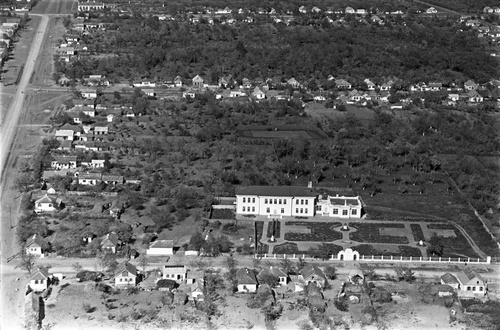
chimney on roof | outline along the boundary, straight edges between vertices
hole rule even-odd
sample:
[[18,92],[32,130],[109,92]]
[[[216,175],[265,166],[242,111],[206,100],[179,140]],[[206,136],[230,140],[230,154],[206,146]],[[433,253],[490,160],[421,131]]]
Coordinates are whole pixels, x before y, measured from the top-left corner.
[[308,188],[312,189],[312,185],[313,185],[312,181],[309,181],[308,184]]

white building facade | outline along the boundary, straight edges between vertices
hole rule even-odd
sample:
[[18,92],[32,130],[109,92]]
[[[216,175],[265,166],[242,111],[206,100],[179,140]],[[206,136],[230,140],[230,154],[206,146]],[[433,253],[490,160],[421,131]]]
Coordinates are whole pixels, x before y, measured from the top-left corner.
[[243,215],[247,214],[262,215],[270,217],[297,216],[314,216],[315,201],[316,197],[315,193],[309,189],[304,187],[284,186],[248,186],[246,187],[238,187],[236,192],[237,206],[236,213]]

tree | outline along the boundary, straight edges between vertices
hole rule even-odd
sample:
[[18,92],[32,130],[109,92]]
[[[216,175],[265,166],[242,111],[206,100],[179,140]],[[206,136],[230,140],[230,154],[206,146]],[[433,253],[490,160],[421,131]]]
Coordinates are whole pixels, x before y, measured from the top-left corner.
[[199,252],[203,247],[205,244],[205,240],[201,233],[198,231],[196,231],[191,237],[189,243],[190,247],[195,250]]
[[21,260],[19,264],[15,267],[27,271],[30,276],[32,271],[35,266],[35,256],[29,253],[26,253],[26,249],[22,247],[21,252]]
[[116,258],[117,260],[116,254],[103,252],[99,254],[96,258],[98,263],[104,271],[109,271],[107,272],[113,273],[118,265]]
[[428,243],[429,245],[427,248],[427,253],[432,256],[437,256],[441,257],[443,255],[444,251],[444,246],[441,237],[436,234],[438,233],[433,233]]
[[327,266],[325,269],[324,273],[327,278],[331,280],[332,280],[336,279],[337,275],[337,271],[335,267],[333,266]]
[[415,277],[413,272],[410,268],[406,267],[399,266],[395,268],[396,275],[398,280],[401,281],[405,281],[410,283],[414,282],[416,278]]
[[149,261],[146,255],[144,254],[142,254],[139,259],[139,265],[142,269],[143,273],[145,273],[146,269],[149,264]]
[[264,274],[260,276],[259,277],[259,283],[263,283],[268,284],[271,288],[276,287],[279,283],[279,278],[276,276],[272,274]]

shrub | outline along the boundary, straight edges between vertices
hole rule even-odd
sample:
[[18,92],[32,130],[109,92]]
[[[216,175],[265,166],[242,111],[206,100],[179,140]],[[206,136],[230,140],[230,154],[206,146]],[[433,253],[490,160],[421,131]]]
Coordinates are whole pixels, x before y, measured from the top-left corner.
[[89,305],[91,304],[85,303],[82,306],[83,310],[87,313],[93,313],[97,308],[94,306]]

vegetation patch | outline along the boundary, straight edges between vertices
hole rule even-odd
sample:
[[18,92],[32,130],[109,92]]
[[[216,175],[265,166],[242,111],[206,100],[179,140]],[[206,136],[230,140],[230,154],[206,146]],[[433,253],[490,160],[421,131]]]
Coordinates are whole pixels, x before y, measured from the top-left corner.
[[356,246],[352,247],[353,250],[358,251],[362,255],[369,257],[373,255],[374,256],[379,256],[384,255],[382,256],[407,257],[420,257],[422,256],[421,252],[418,248],[412,247],[405,245],[401,245],[397,246],[397,249],[387,249],[377,248],[371,245],[367,244],[363,244]]
[[357,231],[349,234],[351,240],[360,242],[379,243],[406,244],[410,243],[406,236],[398,236],[380,235],[379,228],[405,228],[404,224],[400,224],[396,223],[395,224],[377,223],[350,223],[349,225],[357,229]]
[[308,254],[308,251],[300,251],[296,243],[287,242],[282,244],[274,246],[273,253],[276,254]]
[[421,241],[419,240],[425,241],[425,237],[420,224],[410,224],[410,226],[414,240],[417,242]]
[[267,237],[270,238],[274,235],[274,238],[279,238],[281,234],[281,222],[279,221],[271,221],[273,222],[269,222],[267,232]]
[[210,219],[235,219],[236,217],[234,210],[230,209],[212,209]]
[[333,229],[339,227],[343,224],[339,222],[313,222],[291,221],[287,221],[284,225],[291,226],[299,226],[304,227],[310,230],[310,233],[299,232],[289,232],[285,233],[284,239],[288,241],[312,241],[319,242],[332,241],[342,239],[342,234]]

